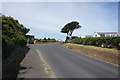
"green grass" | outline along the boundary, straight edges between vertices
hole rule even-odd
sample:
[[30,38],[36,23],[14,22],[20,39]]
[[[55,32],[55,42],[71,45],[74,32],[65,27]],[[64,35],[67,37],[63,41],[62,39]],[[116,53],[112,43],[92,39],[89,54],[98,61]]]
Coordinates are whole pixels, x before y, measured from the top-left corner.
[[72,44],[68,43],[63,46],[67,48],[68,48],[76,52],[87,55],[88,56],[101,60],[105,61],[109,63],[115,64],[116,65],[120,65],[118,62],[119,62],[118,59],[118,55],[120,55],[120,50],[114,49],[103,48],[99,47],[91,46],[76,44]]

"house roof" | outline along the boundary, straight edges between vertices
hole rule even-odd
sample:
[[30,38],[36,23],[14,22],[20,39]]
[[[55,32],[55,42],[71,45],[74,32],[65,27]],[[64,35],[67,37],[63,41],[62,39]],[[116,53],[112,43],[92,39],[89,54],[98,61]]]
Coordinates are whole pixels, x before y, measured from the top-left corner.
[[117,32],[96,32],[99,34],[117,34]]

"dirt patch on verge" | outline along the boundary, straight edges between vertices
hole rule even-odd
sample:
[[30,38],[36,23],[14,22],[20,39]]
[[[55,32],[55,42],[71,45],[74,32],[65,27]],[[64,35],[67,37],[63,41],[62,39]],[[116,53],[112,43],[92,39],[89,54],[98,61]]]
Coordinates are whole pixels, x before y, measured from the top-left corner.
[[117,66],[120,65],[119,60],[119,58],[118,58],[120,55],[120,51],[115,49],[102,48],[100,47],[90,46],[84,45],[76,44],[66,43],[68,44],[64,44],[64,47],[68,48],[79,53],[84,54],[91,57],[101,60],[105,61],[112,64],[117,65]]

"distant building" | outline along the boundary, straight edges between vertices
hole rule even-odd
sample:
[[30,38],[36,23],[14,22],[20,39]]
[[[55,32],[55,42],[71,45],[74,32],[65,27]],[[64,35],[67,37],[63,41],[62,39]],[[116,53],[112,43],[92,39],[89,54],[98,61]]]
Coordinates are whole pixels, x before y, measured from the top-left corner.
[[85,38],[85,36],[81,36],[81,38]]
[[26,35],[27,41],[27,43],[32,44],[34,44],[34,36],[32,35]]
[[117,32],[94,32],[92,36],[93,37],[113,37],[111,36],[117,37],[118,36]]

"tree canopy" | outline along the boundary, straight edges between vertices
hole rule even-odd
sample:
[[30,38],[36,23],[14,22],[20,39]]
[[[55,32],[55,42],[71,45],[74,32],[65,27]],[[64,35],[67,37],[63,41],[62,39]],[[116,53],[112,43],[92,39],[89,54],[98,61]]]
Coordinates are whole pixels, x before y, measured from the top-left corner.
[[83,26],[79,25],[79,22],[75,21],[71,21],[73,22],[68,23],[62,28],[60,32],[63,33],[67,33],[67,35],[66,40],[69,35],[70,37],[70,39],[74,30],[79,28]]

